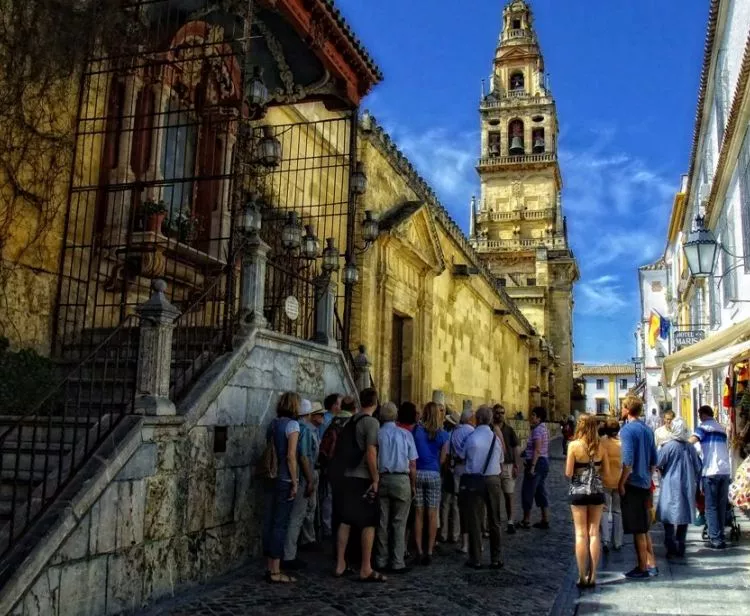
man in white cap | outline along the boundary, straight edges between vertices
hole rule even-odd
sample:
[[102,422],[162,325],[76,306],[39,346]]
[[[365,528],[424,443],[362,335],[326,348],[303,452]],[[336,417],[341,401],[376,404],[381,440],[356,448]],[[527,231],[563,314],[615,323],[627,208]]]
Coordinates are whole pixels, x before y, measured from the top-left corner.
[[314,479],[314,490],[312,496],[308,499],[307,510],[300,536],[300,544],[303,549],[313,550],[319,547],[316,534],[315,523],[316,516],[319,506],[318,490],[319,486],[319,472],[318,458],[320,442],[320,430],[324,423],[326,410],[320,402],[314,401],[309,415],[303,419],[303,423],[309,423],[313,433],[313,437],[315,442],[314,469],[313,475]]
[[313,405],[308,399],[302,399],[299,414],[300,434],[298,444],[298,457],[301,474],[299,485],[292,509],[284,547],[284,556],[281,566],[287,570],[297,570],[305,567],[306,563],[297,558],[297,546],[300,533],[307,513],[308,501],[314,493],[315,487],[315,481],[314,470],[318,455],[319,443],[317,436],[317,430],[311,422],[310,417],[313,413]]

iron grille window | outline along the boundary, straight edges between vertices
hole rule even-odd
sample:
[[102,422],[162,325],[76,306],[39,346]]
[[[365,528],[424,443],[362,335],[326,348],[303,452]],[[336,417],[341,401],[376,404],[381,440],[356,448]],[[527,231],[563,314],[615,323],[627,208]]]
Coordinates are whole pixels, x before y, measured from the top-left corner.
[[743,245],[744,269],[746,273],[750,272],[750,123],[749,123],[744,137],[738,161],[738,169],[740,189]]

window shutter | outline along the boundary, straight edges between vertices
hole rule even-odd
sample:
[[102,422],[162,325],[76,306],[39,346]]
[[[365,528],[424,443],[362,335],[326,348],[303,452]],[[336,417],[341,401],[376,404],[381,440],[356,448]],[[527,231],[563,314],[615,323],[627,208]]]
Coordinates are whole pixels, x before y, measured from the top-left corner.
[[750,273],[750,124],[749,124],[744,137],[740,153],[738,167],[740,191],[743,247],[744,269],[746,273]]

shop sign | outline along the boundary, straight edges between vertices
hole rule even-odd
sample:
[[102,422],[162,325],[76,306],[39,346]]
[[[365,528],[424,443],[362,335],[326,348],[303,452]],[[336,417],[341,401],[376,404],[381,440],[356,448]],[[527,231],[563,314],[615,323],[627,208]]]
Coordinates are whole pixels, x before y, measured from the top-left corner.
[[677,331],[674,335],[674,342],[677,347],[684,347],[692,345],[705,339],[705,332],[702,330],[691,330],[687,331]]

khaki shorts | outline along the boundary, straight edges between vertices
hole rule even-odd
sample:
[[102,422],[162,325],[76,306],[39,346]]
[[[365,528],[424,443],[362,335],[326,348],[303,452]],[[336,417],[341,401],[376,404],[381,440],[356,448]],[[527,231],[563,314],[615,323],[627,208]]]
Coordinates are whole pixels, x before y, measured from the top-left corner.
[[502,464],[501,483],[501,488],[504,493],[513,494],[515,491],[515,483],[516,481],[512,474],[513,468],[513,464]]

